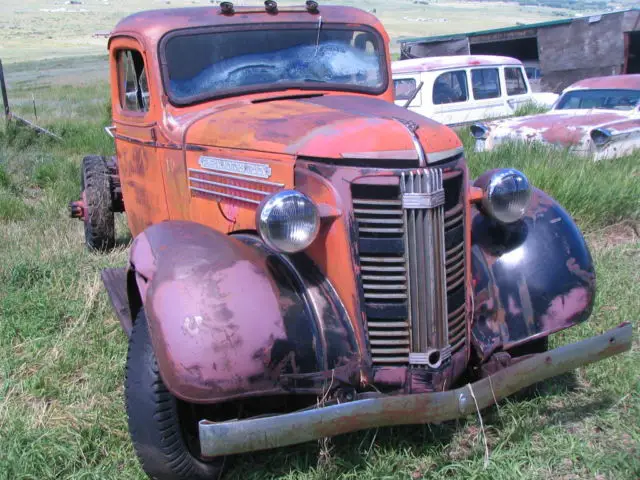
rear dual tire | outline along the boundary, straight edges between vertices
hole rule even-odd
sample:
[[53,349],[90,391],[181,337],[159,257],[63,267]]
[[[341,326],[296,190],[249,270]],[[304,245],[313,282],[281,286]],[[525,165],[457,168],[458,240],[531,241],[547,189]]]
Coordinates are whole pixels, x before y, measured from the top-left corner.
[[84,224],[85,242],[90,251],[107,251],[115,247],[115,221],[113,209],[113,202],[111,180],[105,158],[100,156],[86,156],[83,160],[81,177],[82,191],[84,207]]

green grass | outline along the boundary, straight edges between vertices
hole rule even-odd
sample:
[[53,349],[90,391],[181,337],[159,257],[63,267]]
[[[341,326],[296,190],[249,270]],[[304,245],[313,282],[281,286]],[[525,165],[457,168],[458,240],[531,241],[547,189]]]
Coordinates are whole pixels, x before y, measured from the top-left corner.
[[549,108],[531,101],[527,103],[518,107],[512,116],[518,117],[539,114],[549,111]]
[[561,203],[576,220],[581,228],[588,230],[600,228],[628,219],[638,220],[640,216],[640,152],[611,161],[594,162],[571,154],[567,150],[551,149],[541,144],[512,143],[500,145],[497,149],[480,154],[473,152],[474,140],[465,128],[460,133],[466,148],[471,175],[475,177],[488,169],[500,167],[510,167],[518,169],[525,173],[532,184],[548,193]]
[[[55,87],[38,91],[43,103],[43,124],[64,136],[63,143],[22,130],[8,130],[0,138],[0,388],[0,479],[144,479],[129,442],[122,393],[126,341],[98,279],[103,267],[125,265],[128,252],[124,247],[107,255],[92,255],[83,248],[82,223],[67,218],[66,204],[79,194],[78,166],[84,153],[112,153],[111,140],[105,135],[107,90],[104,85],[79,88]],[[510,399],[482,413],[490,456],[486,467],[480,426],[476,416],[445,424],[373,430],[337,437],[322,449],[316,443],[240,457],[226,478],[237,479],[470,479],[583,479],[634,480],[640,477],[640,352],[637,325],[633,351],[544,383],[535,397]],[[595,240],[611,234],[602,227],[638,216],[638,158],[593,164],[560,152],[511,146],[486,156],[469,153],[469,163],[474,174],[493,167],[514,166],[528,173],[534,184],[548,190],[563,203]],[[626,241],[594,249],[599,289],[591,321],[552,338],[555,346],[601,332],[625,320],[638,321],[640,310],[640,242],[629,237]],[[24,115],[28,114],[29,89],[11,91],[12,98],[24,101]]]

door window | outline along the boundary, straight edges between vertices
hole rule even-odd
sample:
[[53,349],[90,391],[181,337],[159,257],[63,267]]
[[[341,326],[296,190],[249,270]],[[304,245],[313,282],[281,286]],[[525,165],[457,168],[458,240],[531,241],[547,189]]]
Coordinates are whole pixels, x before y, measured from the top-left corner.
[[400,79],[394,80],[395,96],[396,100],[408,100],[412,95],[417,87],[416,80],[414,79],[409,78],[405,79]]
[[433,95],[433,103],[436,105],[463,102],[468,100],[468,91],[466,73],[463,69],[459,71],[446,72],[438,76],[434,84]]
[[144,62],[141,54],[134,50],[120,50],[117,54],[118,71],[120,82],[119,88],[120,94],[120,104],[123,109],[135,112],[147,112],[149,108],[149,91],[146,72],[144,66]]
[[496,68],[486,68],[482,69],[473,69],[471,72],[473,93],[475,100],[497,98],[501,96],[501,92],[499,76],[499,70]]
[[525,82],[524,77],[522,73],[522,69],[518,67],[505,67],[505,75],[506,89],[509,96],[525,94],[527,93],[527,86]]

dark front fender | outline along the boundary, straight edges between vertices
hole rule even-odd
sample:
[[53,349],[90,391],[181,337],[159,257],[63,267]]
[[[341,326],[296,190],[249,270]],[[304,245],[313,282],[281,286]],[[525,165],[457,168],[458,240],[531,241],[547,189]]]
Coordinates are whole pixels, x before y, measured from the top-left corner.
[[[165,222],[150,227],[137,237],[132,248],[131,260],[142,299],[161,376],[170,391],[183,400],[199,403],[215,403],[239,397],[287,393],[287,377],[299,378],[304,384],[306,374],[315,379],[318,373],[340,367],[357,375],[359,365],[355,339],[339,303],[330,297],[333,291],[325,285],[303,284],[310,281],[299,276],[289,260],[267,250],[257,238],[246,236],[239,240],[192,222]],[[326,335],[342,339],[332,344],[333,352],[327,349]],[[330,324],[319,318],[317,307],[334,321]]]
[[507,349],[567,328],[587,319],[591,312],[595,294],[595,274],[591,256],[581,233],[568,213],[550,197],[534,188],[531,205],[523,221],[510,226],[499,225],[475,210],[472,225],[472,266],[474,290],[474,322],[472,330],[473,343],[482,360],[486,360],[496,349]]

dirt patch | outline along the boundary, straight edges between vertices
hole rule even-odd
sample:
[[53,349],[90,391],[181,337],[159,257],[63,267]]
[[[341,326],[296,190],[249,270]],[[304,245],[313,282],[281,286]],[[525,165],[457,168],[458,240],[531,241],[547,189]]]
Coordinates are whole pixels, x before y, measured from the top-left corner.
[[624,221],[584,235],[590,247],[595,250],[599,250],[606,249],[620,245],[634,243],[640,241],[640,223],[632,221]]

